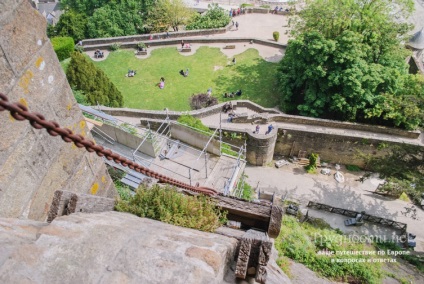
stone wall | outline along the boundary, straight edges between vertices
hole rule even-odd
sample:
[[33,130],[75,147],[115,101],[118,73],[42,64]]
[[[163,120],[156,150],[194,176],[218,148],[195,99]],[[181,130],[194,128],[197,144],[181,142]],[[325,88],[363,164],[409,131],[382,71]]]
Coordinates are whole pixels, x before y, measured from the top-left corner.
[[[102,159],[56,137],[49,136],[45,130],[34,130],[27,121],[15,121],[7,111],[1,111],[0,116],[0,216],[27,218],[38,220],[45,220],[55,190],[60,189],[113,197],[115,190]],[[33,111],[42,113],[49,120],[54,120],[78,134],[88,136],[89,132],[50,42],[46,35],[46,21],[26,0],[15,1],[7,0],[0,2],[0,92],[5,93],[11,102],[19,101]]]

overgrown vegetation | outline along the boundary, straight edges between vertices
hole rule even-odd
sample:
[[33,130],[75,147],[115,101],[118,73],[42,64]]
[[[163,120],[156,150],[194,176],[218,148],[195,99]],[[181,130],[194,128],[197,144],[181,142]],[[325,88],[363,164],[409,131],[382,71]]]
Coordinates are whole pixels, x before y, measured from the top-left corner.
[[243,184],[243,189],[241,198],[249,201],[253,199],[254,191],[251,185],[249,185],[245,180],[244,186]]
[[202,133],[211,135],[213,133],[208,127],[203,124],[201,120],[197,118],[190,115],[181,115],[177,120],[177,122],[202,131]]
[[74,51],[74,42],[72,38],[70,37],[55,37],[50,39],[54,50],[60,62],[70,57],[72,52]]
[[420,258],[419,256],[414,255],[410,254],[406,254],[404,249],[400,247],[396,243],[392,242],[377,242],[376,245],[380,250],[382,250],[386,251],[386,255],[389,250],[391,251],[404,252],[398,256],[400,258],[408,262],[416,267],[420,272],[424,273],[424,264]]
[[221,7],[217,4],[208,4],[208,11],[203,15],[196,14],[188,23],[186,26],[186,30],[209,29],[220,28],[224,27],[229,23],[231,19],[226,11]]
[[206,93],[202,93],[195,95],[193,94],[191,98],[190,99],[190,105],[193,110],[196,110],[212,106],[218,104],[218,99],[215,97]]
[[102,70],[97,68],[86,56],[78,52],[73,52],[71,56],[71,60],[67,68],[66,75],[69,83],[73,89],[84,92],[86,102],[92,105],[97,105],[97,103],[105,106],[116,107],[123,107],[123,98],[120,92],[108,78]]
[[400,127],[407,129],[416,129],[424,124],[424,76],[408,74],[408,65],[404,62],[409,53],[402,44],[411,26],[395,19],[394,13],[402,17],[409,15],[414,5],[412,0],[376,0],[371,3],[367,0],[350,1],[346,0],[317,0],[308,2],[306,8],[300,12],[300,20],[294,26],[295,39],[290,41],[280,65],[279,82],[284,111],[301,115]]
[[278,42],[280,35],[278,31],[274,31],[276,32],[273,32],[273,38],[276,42],[277,40]]
[[119,200],[116,206],[117,211],[132,213],[140,217],[145,217],[150,218],[171,224],[209,232],[212,232],[222,225],[226,223],[226,213],[222,213],[215,205],[214,201],[204,196],[188,196],[178,192],[170,186],[164,186],[154,185],[151,189],[139,188],[135,195],[126,200]]
[[315,173],[317,168],[317,163],[319,155],[312,152],[309,158],[309,163],[306,167],[305,165],[305,171],[306,169],[307,173]]
[[[335,254],[336,251],[376,251],[373,246],[362,243],[355,242],[333,230],[308,223],[299,223],[295,217],[284,215],[283,220],[282,229],[278,237],[275,242],[275,246],[281,256],[288,257],[307,266],[307,267],[323,276],[339,281],[347,281],[349,278],[349,283],[380,283],[383,275],[381,264],[372,262],[377,257],[368,255],[340,255]],[[281,258],[276,261],[281,265],[282,269],[288,270],[288,265],[287,260]],[[341,259],[350,259],[353,263],[343,262],[336,262]],[[330,256],[323,253],[334,253]],[[366,262],[369,258],[371,262]]]
[[346,168],[348,171],[357,172],[361,171],[361,168],[355,165],[346,165]]

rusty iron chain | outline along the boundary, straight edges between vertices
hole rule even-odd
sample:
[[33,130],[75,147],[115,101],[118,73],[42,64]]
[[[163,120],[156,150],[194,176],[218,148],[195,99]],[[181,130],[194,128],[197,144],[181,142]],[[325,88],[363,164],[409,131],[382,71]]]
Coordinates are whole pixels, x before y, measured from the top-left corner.
[[69,143],[73,142],[78,148],[84,148],[89,152],[96,152],[97,155],[113,161],[147,176],[157,179],[161,182],[176,186],[194,192],[212,196],[217,194],[217,191],[211,188],[203,187],[196,187],[171,178],[151,170],[123,157],[116,153],[99,145],[97,145],[91,140],[87,139],[81,135],[75,134],[68,128],[62,128],[56,121],[47,121],[43,115],[35,112],[30,112],[26,106],[18,102],[10,103],[7,96],[0,92],[0,111],[8,110],[13,118],[19,121],[28,120],[33,128],[38,129],[45,129],[52,137],[60,136],[65,142]]

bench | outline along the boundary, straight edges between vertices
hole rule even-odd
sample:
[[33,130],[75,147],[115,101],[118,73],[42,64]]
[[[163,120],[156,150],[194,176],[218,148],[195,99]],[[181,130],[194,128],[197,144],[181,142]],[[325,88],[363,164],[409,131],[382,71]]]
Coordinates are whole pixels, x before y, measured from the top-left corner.
[[222,49],[234,49],[237,47],[234,45],[227,45]]
[[144,51],[136,51],[136,55],[147,55],[147,50],[142,50]]
[[189,48],[183,48],[182,47],[181,52],[191,52],[191,47]]

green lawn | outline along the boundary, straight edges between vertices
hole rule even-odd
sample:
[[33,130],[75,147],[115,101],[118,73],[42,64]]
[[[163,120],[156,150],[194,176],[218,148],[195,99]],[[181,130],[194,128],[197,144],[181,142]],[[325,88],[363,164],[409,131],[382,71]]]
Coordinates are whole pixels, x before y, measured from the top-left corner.
[[[205,93],[210,86],[213,91],[212,95],[217,96],[220,101],[224,101],[222,94],[229,91],[243,90],[243,94],[239,99],[249,99],[265,107],[273,107],[278,105],[278,95],[274,92],[275,86],[275,76],[278,64],[264,61],[259,55],[257,49],[250,49],[236,56],[237,64],[232,66],[229,59],[217,48],[201,47],[193,56],[182,56],[174,47],[155,49],[148,59],[139,59],[135,57],[133,51],[123,50],[112,52],[106,60],[94,63],[104,71],[122,93],[124,97],[124,106],[132,108],[160,110],[166,107],[172,110],[189,110],[189,99],[192,94]],[[125,76],[129,69],[137,70],[137,76],[129,78]],[[161,77],[165,77],[165,88],[160,90],[157,86]],[[184,77],[179,74],[179,70],[189,68],[189,77]]]

